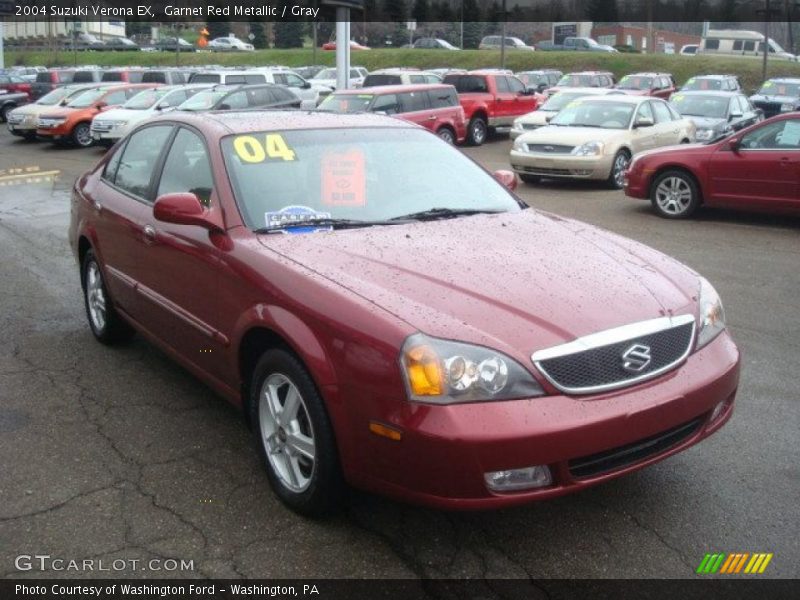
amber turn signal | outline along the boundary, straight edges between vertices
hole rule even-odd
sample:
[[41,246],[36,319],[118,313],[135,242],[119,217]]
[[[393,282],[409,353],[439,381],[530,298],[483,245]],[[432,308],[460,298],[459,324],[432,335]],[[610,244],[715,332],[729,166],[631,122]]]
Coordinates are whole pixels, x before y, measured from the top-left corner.
[[371,432],[377,435],[388,438],[395,441],[400,441],[402,438],[402,432],[398,430],[378,422],[373,421],[368,425]]

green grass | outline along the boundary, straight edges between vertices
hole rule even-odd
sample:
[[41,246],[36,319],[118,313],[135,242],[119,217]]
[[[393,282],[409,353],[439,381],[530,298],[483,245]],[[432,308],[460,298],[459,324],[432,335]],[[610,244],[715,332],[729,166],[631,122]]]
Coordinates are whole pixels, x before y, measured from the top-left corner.
[[[658,71],[672,73],[679,84],[692,76],[705,73],[729,73],[739,75],[746,90],[758,87],[762,81],[760,59],[664,55],[618,54],[611,55],[575,52],[538,52],[534,53],[509,51],[506,60],[506,67],[516,71],[541,68],[555,68],[565,72],[592,69],[611,70],[618,78],[628,73],[640,71]],[[392,66],[477,68],[482,67],[498,67],[500,63],[500,51],[486,51],[470,50],[456,52],[403,49],[378,49],[352,53],[352,63],[372,70]],[[336,54],[319,50],[314,61],[313,49],[263,50],[250,53],[182,53],[179,60],[181,65],[219,64],[224,65],[276,65],[299,66],[311,64],[334,64]],[[132,64],[143,66],[175,66],[175,54],[168,52],[139,53],[111,52],[77,53],[78,64],[87,63],[105,66],[122,66]],[[43,65],[52,66],[73,64],[74,58],[72,52],[20,52],[8,51],[6,55],[6,65]],[[781,76],[800,76],[800,64],[776,60],[769,62],[768,77]]]

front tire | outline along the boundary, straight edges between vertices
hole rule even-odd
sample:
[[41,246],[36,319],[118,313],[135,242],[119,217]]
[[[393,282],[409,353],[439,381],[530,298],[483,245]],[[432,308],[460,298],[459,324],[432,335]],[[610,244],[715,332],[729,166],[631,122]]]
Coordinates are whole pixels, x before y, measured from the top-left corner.
[[650,199],[658,215],[665,218],[674,219],[687,218],[695,212],[700,203],[700,191],[694,178],[686,172],[678,170],[670,170],[659,175],[654,181],[651,187]]
[[457,140],[454,132],[448,127],[442,127],[436,132],[440,139],[451,145],[455,145]]
[[81,274],[85,308],[91,331],[97,340],[106,345],[111,345],[129,340],[136,333],[119,315],[114,308],[107,291],[103,278],[101,269],[93,250],[88,250],[83,260]]
[[259,452],[264,462],[271,487],[282,502],[297,513],[312,517],[324,516],[336,510],[341,504],[344,488],[333,429],[328,417],[324,402],[307,370],[295,356],[282,349],[273,349],[265,352],[255,367],[251,381],[249,409]]
[[483,117],[477,116],[478,117],[473,117],[469,124],[468,130],[469,134],[468,135],[469,143],[474,146],[480,146],[485,142],[488,136],[488,125],[486,121]]
[[93,142],[90,129],[90,123],[78,123],[74,128],[72,132],[71,139],[74,145],[82,148],[86,148],[92,146]]
[[626,150],[620,150],[615,154],[608,180],[608,185],[613,189],[622,189],[624,186],[624,176],[630,164],[631,156]]

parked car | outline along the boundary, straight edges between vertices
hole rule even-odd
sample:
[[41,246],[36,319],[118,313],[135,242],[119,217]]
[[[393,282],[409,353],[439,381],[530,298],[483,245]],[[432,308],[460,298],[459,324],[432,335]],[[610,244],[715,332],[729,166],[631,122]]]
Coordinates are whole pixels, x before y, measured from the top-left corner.
[[546,41],[540,42],[535,46],[542,51],[579,51],[592,52],[615,53],[619,51],[615,48],[604,44],[600,44],[593,39],[588,37],[567,37],[559,44],[552,41]]
[[467,142],[473,145],[482,145],[493,128],[511,126],[515,118],[536,109],[539,104],[538,98],[516,77],[495,72],[479,71],[472,71],[466,74],[447,75],[442,82],[455,87],[459,95],[459,100],[464,110],[468,125]]
[[450,50],[452,51],[461,49],[443,39],[427,37],[429,38],[419,38],[414,42],[412,47],[418,49],[433,49]]
[[55,107],[64,107],[73,99],[87,91],[101,87],[105,87],[112,84],[96,84],[84,84],[66,85],[56,88],[38,99],[32,103],[22,105],[8,112],[7,117],[8,129],[11,134],[31,140],[36,139],[36,134],[38,119],[41,114],[51,111]]
[[527,45],[520,38],[508,36],[505,37],[497,35],[490,35],[483,38],[479,45],[479,49],[484,50],[486,49],[499,50],[503,44],[507,50],[517,50],[534,51],[534,47]]
[[221,37],[210,40],[207,45],[207,49],[215,52],[224,51],[254,51],[254,46],[230,35],[226,37]]
[[123,68],[104,71],[101,77],[101,81],[106,82],[142,83],[144,76],[148,71],[138,68]]
[[97,114],[92,120],[90,129],[92,137],[95,143],[110,145],[126,135],[132,128],[142,121],[167,111],[175,109],[198,92],[209,88],[211,84],[190,84],[175,86],[161,86],[143,90],[133,96],[118,108],[114,108]]
[[737,75],[703,75],[692,77],[687,80],[685,84],[680,88],[680,91],[727,91],[738,92],[743,90]]
[[5,71],[9,74],[12,74],[20,78],[29,83],[33,83],[36,79],[38,73],[47,71],[47,68],[43,66],[13,66]]
[[34,101],[57,88],[57,87],[72,83],[75,72],[73,69],[49,69],[49,70],[37,73],[35,81],[31,85],[29,94],[32,101]]
[[293,69],[296,73],[306,80],[311,80],[315,76],[321,71],[327,67],[323,65],[315,65],[311,66],[305,66]]
[[[313,85],[326,87],[332,90],[337,88],[337,72],[336,68],[324,68],[308,81]],[[369,74],[365,67],[351,67],[349,74],[350,84],[354,86],[362,86]]]
[[10,93],[5,92],[0,94],[0,122],[8,122],[9,114],[19,107],[28,103],[28,95],[22,92]]
[[760,122],[715,143],[651,152],[634,159],[627,174],[625,193],[630,197],[650,200],[658,215],[674,219],[690,217],[701,205],[778,212],[800,212],[800,113],[788,113]]
[[286,87],[301,99],[301,108],[308,109],[313,109],[317,107],[322,100],[331,92],[331,88],[325,85],[316,84],[306,80],[294,71],[287,68],[264,67],[257,70],[264,74],[267,82]]
[[140,46],[130,39],[126,37],[113,37],[105,41],[105,49],[115,51],[139,51],[141,50]]
[[187,83],[194,71],[182,69],[147,69],[142,76],[142,83],[155,83],[169,85],[178,85]]
[[[360,44],[352,39],[349,43],[350,49],[355,51],[370,50],[371,48],[367,46]],[[322,45],[322,49],[326,51],[332,51],[336,50],[336,41],[330,41]]]
[[74,39],[66,42],[68,47],[83,51],[89,50],[96,51],[102,51],[107,49],[106,43],[92,34],[85,32],[75,32]]
[[381,69],[370,73],[364,78],[361,87],[366,88],[379,86],[396,85],[431,84],[442,83],[442,78],[440,75],[430,71],[423,71],[416,69]]
[[613,95],[619,95],[623,93],[614,89],[602,88],[569,88],[550,97],[534,111],[523,115],[513,121],[510,136],[512,141],[527,131],[532,131],[547,125],[554,116],[563,108],[574,100],[588,96]]
[[672,96],[670,103],[682,116],[690,118],[696,125],[696,140],[703,142],[715,140],[763,120],[763,111],[755,108],[744,94],[736,92],[710,92],[690,91],[677,93]]
[[540,93],[557,84],[564,74],[561,71],[549,69],[541,70],[525,71],[516,73],[516,77],[530,90]]
[[664,146],[691,143],[695,136],[695,126],[692,121],[679,115],[667,102],[660,99],[623,95],[579,98],[571,101],[551,119],[549,126],[525,133],[516,138],[510,157],[511,166],[525,183],[538,183],[541,178],[568,178],[606,181],[611,188],[622,188],[625,174],[632,157],[640,152]]
[[788,112],[800,111],[800,78],[783,77],[770,79],[763,83],[760,89],[749,98],[752,104],[764,112],[765,118]]
[[510,172],[487,173],[463,154],[413,125],[386,116],[265,112],[196,114],[173,112],[142,123],[75,183],[68,236],[77,264],[89,331],[104,345],[120,342],[139,332],[246,414],[267,478],[278,499],[303,515],[326,515],[341,505],[348,485],[439,508],[495,509],[576,492],[640,469],[690,447],[718,431],[733,414],[741,357],[726,327],[721,299],[709,282],[674,259],[621,236],[525,207],[509,190],[516,182]]
[[400,86],[396,85],[371,87],[364,90],[344,90],[334,92],[323,101],[319,108],[320,110],[339,113],[373,112],[397,117],[418,124],[436,134],[450,144],[463,143],[466,137],[466,125],[465,116],[454,87],[450,85],[438,84],[420,84],[418,85]]
[[667,99],[676,91],[676,86],[672,75],[668,73],[633,73],[625,76],[613,87],[628,94],[650,96]]
[[260,84],[267,83],[267,76],[262,72],[254,70],[214,69],[205,69],[191,74],[189,78],[189,83],[200,83],[230,85],[253,84]]
[[698,52],[699,46],[698,44],[686,44],[681,47],[679,54],[685,56],[696,56]]
[[6,93],[19,94],[23,94],[27,100],[30,98],[31,86],[30,82],[15,74],[10,72],[0,72],[0,95],[5,91]]
[[578,87],[579,88],[593,87],[602,88],[613,88],[616,82],[613,74],[608,71],[585,71],[565,74],[555,85],[546,90],[546,95],[552,95],[565,89]]
[[182,38],[168,37],[158,39],[153,46],[157,51],[180,52],[196,52],[196,47]]
[[178,106],[178,110],[194,112],[203,111],[213,111],[240,110],[264,108],[301,108],[301,99],[290,90],[282,86],[271,84],[255,84],[253,85],[219,85],[197,92],[183,103]]
[[127,100],[140,91],[149,87],[153,87],[153,84],[124,84],[98,87],[84,92],[68,102],[64,107],[54,108],[50,111],[44,112],[38,117],[36,135],[56,143],[69,144],[80,147],[88,147],[94,144],[90,129],[92,119],[99,113],[110,108],[122,105]]
[[[705,35],[698,51],[701,54],[728,56],[745,56],[758,57],[764,55],[764,33],[737,29],[719,30],[713,30],[709,29]],[[773,38],[768,38],[768,53],[772,59],[781,59],[793,61],[797,60],[797,56],[785,51]]]

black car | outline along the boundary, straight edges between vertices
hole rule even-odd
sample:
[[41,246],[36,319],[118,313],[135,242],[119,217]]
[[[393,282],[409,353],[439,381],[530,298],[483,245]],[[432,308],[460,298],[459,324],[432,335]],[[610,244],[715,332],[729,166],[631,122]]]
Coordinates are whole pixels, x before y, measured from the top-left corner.
[[675,109],[683,116],[692,120],[697,127],[696,134],[697,141],[704,142],[715,140],[760,121],[764,118],[763,111],[753,106],[745,95],[737,92],[705,91],[681,91],[672,95],[670,102]]
[[107,50],[120,51],[139,51],[140,47],[136,43],[129,39],[124,37],[120,37],[118,38],[111,38],[106,41],[105,44]]
[[[180,52],[196,52],[196,48],[191,44],[182,38],[178,38],[176,43],[176,38],[172,37],[159,39],[154,45],[155,49],[159,51],[165,51],[174,52],[177,50]],[[175,47],[177,42],[177,48]]]
[[547,89],[557,84],[563,75],[562,71],[547,69],[545,70],[535,70],[516,73],[517,78],[521,80],[528,90],[532,90],[536,92],[541,93]]
[[260,109],[301,108],[301,99],[288,89],[282,86],[273,84],[255,84],[253,85],[217,85],[212,88],[200,91],[179,106],[177,110],[198,111]]
[[10,93],[0,94],[0,122],[6,122],[8,113],[15,108],[28,103],[28,94],[21,92],[17,93]]
[[680,91],[719,91],[740,92],[742,88],[739,78],[734,75],[720,75],[712,74],[692,77],[685,82]]
[[754,105],[763,110],[765,116],[770,117],[787,112],[800,111],[800,78],[776,78],[766,81],[754,95],[749,98]]

